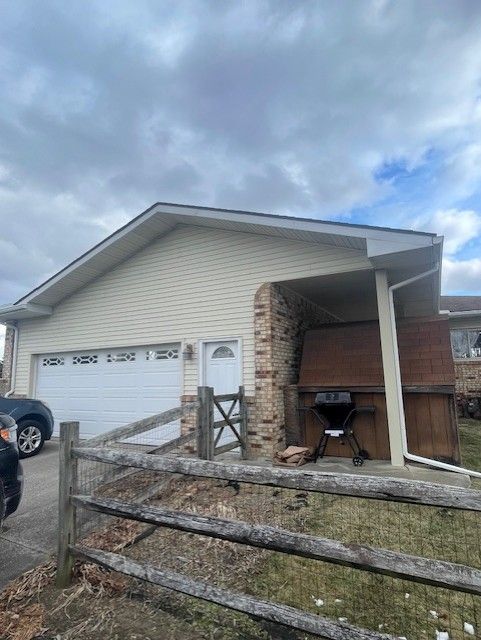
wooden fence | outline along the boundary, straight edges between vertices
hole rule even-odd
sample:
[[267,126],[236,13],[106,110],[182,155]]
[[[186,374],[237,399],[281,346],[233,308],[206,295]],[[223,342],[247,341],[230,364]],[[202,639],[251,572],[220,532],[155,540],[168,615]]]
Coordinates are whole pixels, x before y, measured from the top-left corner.
[[[247,424],[248,418],[244,387],[240,386],[237,393],[221,395],[214,395],[212,387],[198,387],[198,394],[199,407],[198,412],[198,427],[197,456],[202,459],[213,460],[215,456],[239,448],[243,459],[247,458]],[[223,434],[226,430],[234,436],[234,440],[223,445],[219,445]],[[214,420],[216,409],[222,419]],[[224,405],[229,402],[231,403],[227,409]]]
[[61,430],[63,471],[60,488],[60,509],[65,515],[60,532],[57,577],[58,586],[66,586],[70,583],[74,558],[79,557],[116,571],[259,618],[331,640],[386,640],[392,636],[304,612],[295,608],[216,587],[206,582],[192,580],[189,576],[135,562],[124,556],[79,545],[75,537],[74,510],[80,508],[150,524],[283,553],[351,567],[355,569],[471,594],[481,595],[481,570],[468,566],[357,544],[346,544],[335,540],[293,532],[281,528],[178,511],[108,498],[78,495],[76,485],[76,468],[79,460],[119,465],[131,468],[175,474],[315,492],[481,512],[481,492],[469,489],[408,480],[241,465],[172,456],[154,456],[130,451],[78,446],[78,426],[73,423],[63,423]]

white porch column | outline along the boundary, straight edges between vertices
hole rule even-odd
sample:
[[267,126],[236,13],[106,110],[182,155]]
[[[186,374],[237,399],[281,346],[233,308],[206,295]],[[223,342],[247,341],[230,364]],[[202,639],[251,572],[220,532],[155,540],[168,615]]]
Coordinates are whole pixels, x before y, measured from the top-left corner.
[[403,404],[396,330],[391,314],[387,274],[385,270],[375,270],[375,276],[381,343],[387,412],[391,460],[391,464],[395,466],[404,466],[404,460],[402,444],[402,430],[404,426],[404,408]]

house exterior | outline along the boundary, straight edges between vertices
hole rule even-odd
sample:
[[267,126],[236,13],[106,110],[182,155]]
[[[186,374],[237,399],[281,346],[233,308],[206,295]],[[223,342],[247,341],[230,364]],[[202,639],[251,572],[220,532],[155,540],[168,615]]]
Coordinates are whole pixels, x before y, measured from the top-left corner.
[[448,315],[450,329],[456,380],[456,394],[459,410],[465,415],[472,414],[481,419],[481,296],[441,296],[441,310]]
[[285,441],[284,393],[287,386],[297,382],[305,331],[332,323],[376,320],[379,324],[390,453],[392,464],[403,464],[402,431],[404,416],[395,319],[431,317],[439,315],[439,267],[442,256],[442,238],[434,234],[244,212],[170,204],[156,204],[19,300],[0,308],[0,321],[8,325],[2,388],[12,396],[44,398],[51,407],[57,420],[80,420],[82,435],[89,436],[130,421],[193,400],[199,385],[213,386],[217,393],[229,393],[243,383],[249,404],[249,454],[270,457]]

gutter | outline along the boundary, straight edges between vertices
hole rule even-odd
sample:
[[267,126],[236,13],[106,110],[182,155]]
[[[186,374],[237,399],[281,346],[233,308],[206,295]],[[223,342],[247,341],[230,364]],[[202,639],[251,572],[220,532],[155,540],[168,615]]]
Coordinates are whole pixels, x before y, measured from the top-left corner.
[[451,318],[467,318],[471,317],[480,316],[481,314],[481,310],[471,310],[467,311],[444,311],[441,313],[446,313]]
[[20,304],[9,304],[0,306],[0,322],[7,324],[10,321],[26,318],[27,319],[37,317],[52,315],[52,307],[33,303],[22,303]]
[[399,358],[399,351],[397,339],[397,330],[394,306],[394,291],[433,274],[440,270],[439,262],[435,267],[418,275],[390,286],[388,289],[390,317],[395,343],[395,367],[399,404],[402,446],[402,453],[407,460],[424,464],[437,468],[474,477],[481,478],[481,472],[470,470],[465,468],[409,453],[408,448],[402,388]]
[[14,333],[14,343],[12,356],[11,369],[11,376],[10,389],[5,393],[4,397],[7,398],[11,396],[15,392],[16,375],[17,365],[18,343],[18,338],[19,332],[18,328],[15,324],[11,323],[5,323],[5,327],[12,329]]

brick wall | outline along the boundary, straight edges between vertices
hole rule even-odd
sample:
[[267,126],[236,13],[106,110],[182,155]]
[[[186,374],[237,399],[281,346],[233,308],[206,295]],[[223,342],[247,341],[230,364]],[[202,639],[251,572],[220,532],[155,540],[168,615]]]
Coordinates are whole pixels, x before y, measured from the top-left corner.
[[271,458],[274,452],[284,447],[285,437],[284,388],[297,382],[305,332],[313,327],[332,322],[331,316],[310,301],[284,287],[269,283],[262,286],[257,292],[254,305],[255,321],[255,372],[256,384],[255,411],[250,411],[249,430],[249,456],[254,457],[264,457]]
[[[193,410],[186,415],[182,417],[180,421],[181,431],[181,435],[184,435],[193,431],[197,429],[197,411]],[[197,395],[182,395],[180,399],[181,406],[188,404],[197,400]],[[196,453],[196,442],[195,440],[190,443],[184,445],[185,449],[185,453],[191,454]]]
[[466,361],[455,361],[454,363],[456,382],[456,396],[459,403],[467,399],[481,397],[481,360],[468,360]]
[[5,344],[3,364],[2,375],[0,378],[0,395],[4,395],[10,388],[11,384],[11,378],[12,364],[14,340],[14,332],[12,328],[8,327],[7,326],[5,338]]
[[[306,335],[304,351],[299,382],[300,386],[325,386],[338,387],[380,386],[384,385],[379,326],[377,321],[338,325],[309,331]],[[448,321],[442,317],[403,319],[398,321],[398,339],[401,374],[403,385],[415,386],[454,385],[455,380]]]

